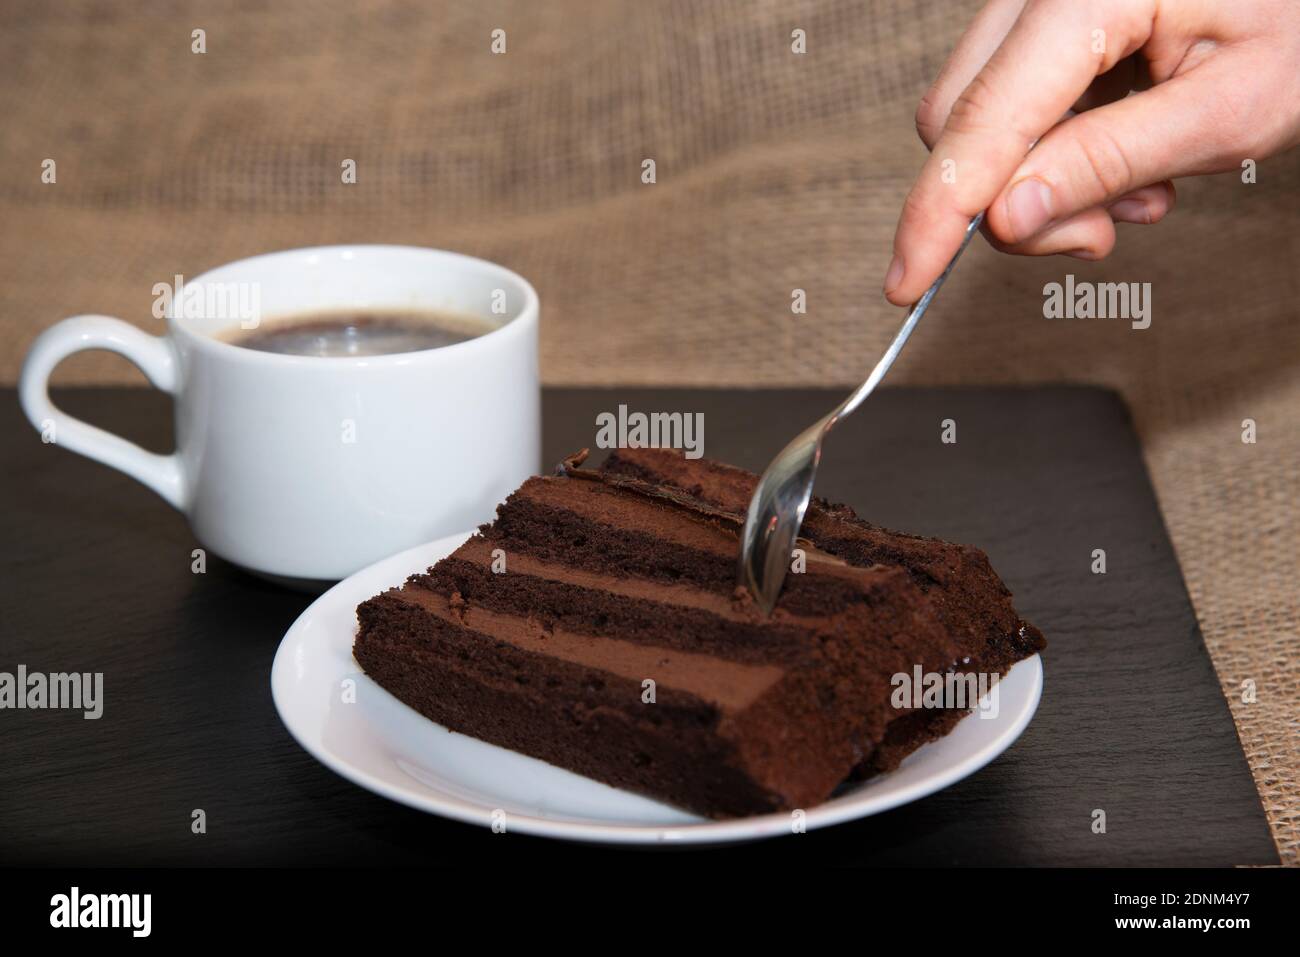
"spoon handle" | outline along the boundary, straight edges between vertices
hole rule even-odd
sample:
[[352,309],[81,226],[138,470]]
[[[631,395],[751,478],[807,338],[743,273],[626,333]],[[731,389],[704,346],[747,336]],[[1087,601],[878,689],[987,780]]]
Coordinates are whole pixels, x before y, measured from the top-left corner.
[[829,417],[826,426],[827,431],[840,419],[852,413],[867,397],[884,377],[903,348],[913,330],[984,220],[984,212],[980,212],[969,222],[960,245],[943,271],[917,302],[913,305],[900,329],[884,354],[877,363],[864,383],[851,393]]

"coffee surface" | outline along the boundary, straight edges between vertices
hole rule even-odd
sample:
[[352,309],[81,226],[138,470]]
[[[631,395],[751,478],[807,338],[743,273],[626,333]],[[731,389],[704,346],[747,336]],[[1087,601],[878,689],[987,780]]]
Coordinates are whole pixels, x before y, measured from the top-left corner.
[[265,321],[255,329],[235,331],[224,340],[241,347],[271,353],[323,357],[371,356],[412,352],[438,348],[470,340],[497,328],[488,320],[471,315],[430,311],[349,311],[345,312],[308,314]]

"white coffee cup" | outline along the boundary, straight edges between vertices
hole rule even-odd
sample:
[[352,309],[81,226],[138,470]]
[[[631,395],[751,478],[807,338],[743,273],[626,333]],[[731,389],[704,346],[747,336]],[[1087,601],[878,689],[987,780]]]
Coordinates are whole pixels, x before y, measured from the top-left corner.
[[[498,503],[540,466],[540,402],[537,362],[538,296],[526,280],[499,265],[449,252],[410,247],[358,245],[311,248],[267,254],[225,265],[185,283],[166,310],[166,335],[154,337],[118,319],[93,315],[65,319],[39,336],[26,358],[20,381],[20,400],[31,423],[59,445],[116,468],[146,484],[187,516],[201,546],[251,571],[290,579],[335,580],[389,554],[488,521]],[[392,355],[323,358],[256,351],[225,341],[225,337],[276,318],[352,309],[436,310],[482,317],[496,327],[481,336],[439,348]],[[160,456],[57,410],[48,397],[48,377],[63,357],[89,348],[119,352],[140,368],[155,387],[174,395],[176,452]]]

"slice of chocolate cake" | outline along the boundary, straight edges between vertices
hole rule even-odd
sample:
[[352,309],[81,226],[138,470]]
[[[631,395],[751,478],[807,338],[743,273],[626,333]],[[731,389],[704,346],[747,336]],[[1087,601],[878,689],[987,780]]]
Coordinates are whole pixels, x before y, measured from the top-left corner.
[[1009,593],[977,549],[888,532],[863,522],[845,507],[817,502],[804,525],[806,569],[789,577],[773,615],[764,616],[736,581],[739,525],[755,475],[660,449],[613,453],[599,471],[579,468],[585,453],[565,462],[558,475],[530,479],[499,508],[496,520],[435,566],[359,606],[355,656],[368,675],[404,702],[444,726],[715,818],[814,806],[847,779],[892,768],[920,744],[951,729],[964,712],[894,707],[891,682],[899,673],[1000,672],[1043,646],[1042,636],[1016,616]]

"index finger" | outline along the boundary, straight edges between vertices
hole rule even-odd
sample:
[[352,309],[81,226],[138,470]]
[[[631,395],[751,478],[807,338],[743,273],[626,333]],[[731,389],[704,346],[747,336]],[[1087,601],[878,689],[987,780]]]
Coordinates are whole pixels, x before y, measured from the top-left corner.
[[[906,200],[895,235],[894,256],[884,287],[888,299],[901,306],[915,302],[942,272],[960,244],[970,219],[998,197],[1034,142],[1057,123],[1086,90],[1093,79],[1142,46],[1149,36],[1156,0],[1031,0],[995,53],[954,104],[944,128]],[[1025,190],[1026,199],[1049,202],[1047,191]],[[1002,237],[1016,243],[1028,237]]]

